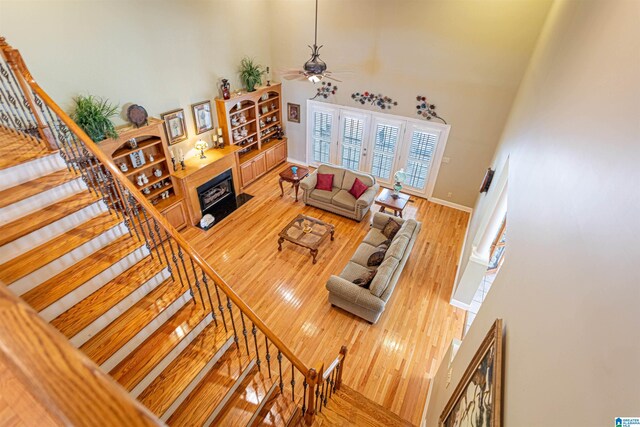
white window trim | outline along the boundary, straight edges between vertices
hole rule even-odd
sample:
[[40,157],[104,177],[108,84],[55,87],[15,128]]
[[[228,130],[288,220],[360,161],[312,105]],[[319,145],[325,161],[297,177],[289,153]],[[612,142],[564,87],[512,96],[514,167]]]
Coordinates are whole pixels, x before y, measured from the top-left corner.
[[[422,120],[409,117],[379,112],[366,109],[346,106],[339,104],[331,104],[324,102],[312,100],[307,100],[306,137],[305,160],[306,164],[312,164],[313,155],[312,150],[310,126],[312,110],[323,110],[334,114],[334,125],[340,126],[340,119],[339,114],[340,110],[348,111],[357,114],[366,114],[370,116],[368,122],[369,126],[378,118],[391,121],[398,120],[406,122],[403,131],[402,139],[412,124],[413,125],[428,128],[440,133],[439,142],[432,162],[428,180],[424,192],[414,191],[408,188],[402,189],[405,193],[428,199],[432,197],[448,139],[451,126],[447,124]],[[337,145],[340,131],[339,126],[335,135],[336,140],[331,143]],[[383,186],[390,186],[387,183],[379,182]],[[336,163],[337,159],[331,159],[332,163]]]

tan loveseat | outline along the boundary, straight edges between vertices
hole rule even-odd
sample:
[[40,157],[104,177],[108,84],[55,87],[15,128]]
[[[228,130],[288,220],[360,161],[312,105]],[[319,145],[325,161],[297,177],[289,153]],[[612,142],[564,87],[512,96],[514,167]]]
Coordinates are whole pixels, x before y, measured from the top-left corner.
[[[403,220],[377,211],[373,218],[373,222],[370,230],[342,272],[339,276],[332,275],[325,286],[329,292],[328,298],[330,303],[354,314],[372,323],[376,322],[382,314],[400,276],[416,240],[422,224],[412,219]],[[387,250],[383,262],[377,267],[368,267],[367,262],[371,254],[380,250],[378,246],[388,239],[381,232],[390,217],[402,226],[391,242]],[[368,288],[357,285],[352,281],[377,268],[377,272]]]
[[[353,171],[337,166],[325,164],[320,164],[318,169],[300,182],[300,186],[303,190],[303,195],[302,199],[305,204],[320,208],[341,215],[360,221],[364,217],[371,207],[374,201],[379,188],[375,178],[370,175]],[[317,173],[334,175],[332,191],[328,191],[316,189],[317,177]],[[369,187],[359,199],[355,199],[349,192],[356,178],[360,179],[365,185]]]

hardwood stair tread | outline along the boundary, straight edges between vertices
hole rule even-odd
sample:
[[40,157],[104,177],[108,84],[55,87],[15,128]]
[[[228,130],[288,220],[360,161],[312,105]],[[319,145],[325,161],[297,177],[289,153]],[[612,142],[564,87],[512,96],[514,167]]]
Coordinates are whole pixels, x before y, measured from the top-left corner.
[[75,194],[22,217],[0,226],[0,246],[4,245],[52,223],[100,200],[88,191]]
[[[104,285],[99,289],[54,319],[50,323],[68,338],[71,338],[119,303],[160,272],[164,268],[155,258],[147,256]],[[128,245],[132,247],[130,252],[142,246],[142,242],[137,242],[129,237],[128,241],[137,243]]]
[[[277,390],[272,395],[261,411],[257,421],[252,425],[257,426],[287,426],[291,424],[295,424],[295,418],[301,410],[299,403],[300,399],[296,395],[296,402],[291,397],[291,390],[286,388],[282,394]],[[300,389],[299,393],[303,392]]]
[[53,154],[57,154],[57,151],[50,151],[46,149],[33,148],[28,152],[12,153],[4,150],[0,150],[0,170],[6,169],[20,165],[37,159],[46,157]]
[[141,242],[127,235],[123,235],[100,249],[88,255],[83,259],[32,289],[21,296],[24,300],[36,310],[41,311],[61,298],[81,286],[89,280],[107,269],[142,246]]
[[215,419],[213,424],[216,425],[220,424],[233,427],[248,426],[254,416],[267,403],[270,396],[277,391],[277,373],[272,373],[272,378],[258,370],[256,365],[250,374],[246,376],[242,383],[234,393],[232,397]]
[[80,349],[99,365],[101,365],[135,335],[183,294],[187,289],[171,279],[167,279],[126,311],[120,316],[82,345]]
[[110,371],[110,375],[126,389],[130,391],[198,325],[207,315],[207,311],[199,304],[188,302],[155,331],[141,344],[126,357],[114,368]]
[[49,174],[34,179],[4,190],[0,191],[0,209],[23,200],[61,185],[65,183],[80,178],[66,169],[62,169]]
[[189,394],[185,400],[167,420],[167,424],[171,426],[202,426],[218,406],[223,401],[227,394],[248,367],[252,359],[245,352],[241,352],[233,345],[199,383],[193,391]]
[[414,425],[394,413],[343,384],[340,389],[336,391],[329,400],[328,405],[322,408],[322,412],[317,412],[313,425],[316,426],[359,426],[363,425],[370,426],[411,427]]
[[37,270],[47,264],[89,241],[119,224],[122,221],[107,211],[93,218],[73,229],[69,230],[47,242],[22,254],[13,259],[6,262],[0,266],[0,279],[6,286],[25,276]]
[[224,346],[229,338],[233,336],[231,331],[227,332],[221,324],[217,326],[212,321],[180,354],[177,358],[170,363],[163,371],[137,398],[146,407],[159,416],[165,413],[186,387],[192,382],[211,360],[218,350]]

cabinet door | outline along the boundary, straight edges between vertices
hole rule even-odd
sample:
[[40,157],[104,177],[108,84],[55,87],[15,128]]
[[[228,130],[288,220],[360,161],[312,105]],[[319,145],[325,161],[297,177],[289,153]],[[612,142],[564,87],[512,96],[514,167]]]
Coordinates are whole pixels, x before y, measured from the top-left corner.
[[269,170],[271,169],[278,163],[276,149],[277,151],[277,147],[275,147],[265,152],[266,164],[266,169]]
[[250,183],[255,179],[255,176],[253,166],[253,160],[248,162],[240,165],[240,169],[242,181],[242,186],[246,186]]
[[171,225],[175,228],[179,230],[187,225],[187,220],[182,200],[180,202],[168,208],[162,212],[165,217]]
[[275,154],[275,160],[276,164],[286,161],[287,157],[287,145],[286,141],[274,148]]
[[266,173],[266,167],[265,156],[266,155],[262,154],[260,155],[255,157],[253,161],[253,167],[254,179],[256,179]]

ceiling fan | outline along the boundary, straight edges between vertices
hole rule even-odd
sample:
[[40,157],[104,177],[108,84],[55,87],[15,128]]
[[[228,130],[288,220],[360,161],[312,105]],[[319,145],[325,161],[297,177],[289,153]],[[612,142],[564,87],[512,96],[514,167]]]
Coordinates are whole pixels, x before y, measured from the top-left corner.
[[313,83],[318,83],[324,78],[340,82],[341,81],[331,76],[331,72],[327,70],[327,66],[325,62],[320,59],[319,51],[324,45],[318,46],[317,43],[318,17],[318,0],[315,1],[315,34],[313,46],[308,46],[311,50],[311,58],[305,62],[302,70],[296,69],[285,70],[280,73],[282,77],[287,80],[307,80]]

